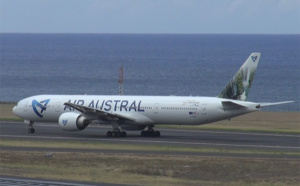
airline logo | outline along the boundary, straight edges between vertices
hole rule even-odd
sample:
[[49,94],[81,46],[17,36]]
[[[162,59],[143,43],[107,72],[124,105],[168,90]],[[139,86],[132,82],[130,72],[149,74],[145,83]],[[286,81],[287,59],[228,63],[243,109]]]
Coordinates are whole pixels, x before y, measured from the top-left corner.
[[256,62],[258,56],[251,56],[251,57],[254,63],[255,62]]
[[[87,103],[87,101],[83,100],[76,100],[72,101],[71,99],[67,102],[73,103],[77,105],[86,105],[91,108],[94,108],[106,111],[126,111],[130,112],[131,111],[139,112],[143,112],[146,110],[143,110],[141,105],[142,103],[141,99],[140,101],[135,100],[131,101],[127,100],[93,100]],[[64,110],[69,109],[70,111],[74,108],[68,107],[70,106],[65,106]]]
[[63,125],[66,126],[68,122],[68,120],[62,120]]
[[38,102],[38,101],[34,99],[32,102],[32,107],[35,113],[38,117],[43,118],[42,112],[43,113],[47,108],[47,104],[49,103],[50,99],[42,100],[44,101]]

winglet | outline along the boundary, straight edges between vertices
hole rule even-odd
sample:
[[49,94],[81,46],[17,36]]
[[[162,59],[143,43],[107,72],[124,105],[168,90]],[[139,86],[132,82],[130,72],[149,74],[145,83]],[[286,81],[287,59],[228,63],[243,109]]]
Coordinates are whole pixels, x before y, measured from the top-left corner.
[[251,87],[254,76],[261,54],[256,52],[257,53],[251,53],[251,54],[240,68],[229,82],[222,92],[217,97],[229,99],[246,101]]

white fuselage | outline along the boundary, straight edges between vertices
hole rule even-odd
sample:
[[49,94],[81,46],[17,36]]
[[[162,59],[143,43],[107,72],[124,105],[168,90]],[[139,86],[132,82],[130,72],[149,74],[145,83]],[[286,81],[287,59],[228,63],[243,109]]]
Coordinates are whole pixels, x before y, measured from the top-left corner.
[[114,130],[106,132],[108,137],[115,136],[119,136],[126,137],[126,132],[122,130],[141,130],[141,137],[151,136],[156,137],[160,136],[160,132],[154,129],[154,125],[163,124],[188,125],[199,125],[232,118],[240,115],[259,110],[261,107],[280,104],[290,103],[291,101],[272,103],[256,103],[246,101],[260,57],[260,53],[254,52],[248,57],[244,63],[228,83],[218,97],[192,97],[170,96],[131,96],[109,95],[104,96],[96,95],[41,95],[29,97],[22,100],[13,108],[13,112],[18,116],[24,119],[25,123],[29,123],[28,133],[34,133],[33,123],[37,121],[42,122],[57,122],[61,129],[67,131],[73,131],[84,130],[90,123],[105,124],[111,124]]
[[[13,112],[20,117],[30,121],[51,122],[58,122],[59,117],[64,113],[69,112],[81,113],[68,106],[64,105],[64,103],[69,102],[78,105],[80,105],[109,113],[118,114],[137,120],[134,122],[128,122],[131,124],[141,125],[154,124],[168,124],[191,125],[200,125],[230,118],[258,110],[257,103],[233,100],[229,101],[246,106],[239,109],[225,109],[222,104],[222,101],[228,101],[228,99],[213,97],[190,97],[168,96],[117,96],[109,95],[105,96],[91,95],[37,95],[22,100],[14,107]],[[101,119],[99,119],[99,123],[101,123]]]

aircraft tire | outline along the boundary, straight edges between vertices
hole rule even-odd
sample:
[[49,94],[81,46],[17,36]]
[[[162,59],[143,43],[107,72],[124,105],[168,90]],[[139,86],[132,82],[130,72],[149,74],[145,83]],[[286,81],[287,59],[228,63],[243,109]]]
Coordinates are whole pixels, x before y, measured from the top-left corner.
[[108,136],[106,137],[126,137],[127,135],[128,134],[124,131],[120,132],[121,131],[107,131],[106,135]]
[[147,132],[146,130],[146,137],[151,137],[153,133],[153,132],[148,130]]
[[147,135],[146,131],[141,131],[141,135],[142,137],[146,137]]
[[111,131],[107,131],[106,135],[108,136],[106,137],[112,137],[112,132]]
[[141,131],[141,136],[144,137],[159,137],[160,136],[160,132],[158,131]]
[[121,137],[126,137],[127,135],[125,131],[121,132]]
[[35,133],[35,129],[33,128],[29,128],[28,131],[28,133]]
[[155,137],[155,131],[148,131],[148,136],[151,137]]
[[155,131],[154,134],[155,137],[159,137],[160,136],[160,132],[159,131]]

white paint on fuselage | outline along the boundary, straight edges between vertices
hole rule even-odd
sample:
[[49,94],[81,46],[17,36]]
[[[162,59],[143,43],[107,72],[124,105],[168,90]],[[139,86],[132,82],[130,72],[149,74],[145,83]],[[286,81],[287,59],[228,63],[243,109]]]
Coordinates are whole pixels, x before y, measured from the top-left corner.
[[[63,104],[66,102],[70,102],[76,104],[94,108],[100,110],[111,113],[115,113],[134,118],[142,117],[147,118],[156,125],[161,124],[196,125],[200,125],[230,118],[258,110],[256,103],[232,100],[229,101],[248,106],[243,108],[234,110],[224,110],[222,106],[222,101],[228,101],[227,99],[212,97],[192,97],[170,96],[119,96],[109,95],[105,96],[91,95],[37,95],[21,100],[13,110],[14,113],[20,117],[30,121],[49,122],[57,122],[60,115],[66,112],[79,112]],[[36,110],[43,116],[39,117],[33,108],[33,100],[39,102],[50,99],[42,113],[40,113],[41,108],[36,106]],[[147,123],[134,123],[143,125]]]

